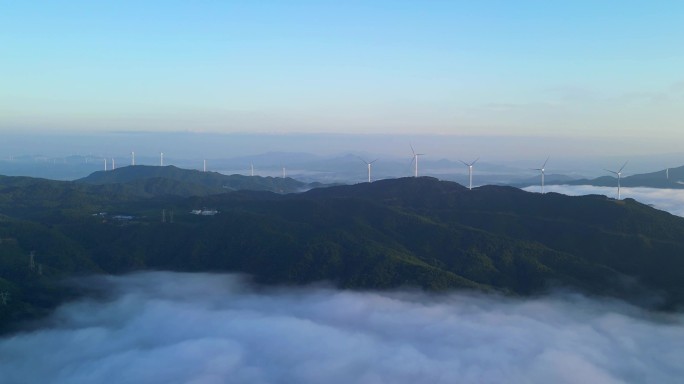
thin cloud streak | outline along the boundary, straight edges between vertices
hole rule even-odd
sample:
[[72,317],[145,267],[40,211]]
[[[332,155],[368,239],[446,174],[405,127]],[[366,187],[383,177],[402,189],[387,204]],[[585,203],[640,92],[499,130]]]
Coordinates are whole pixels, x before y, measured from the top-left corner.
[[0,371],[7,382],[80,383],[104,382],[167,383],[414,383],[418,382],[441,383],[566,383],[679,382],[684,373],[680,340],[684,339],[684,315],[652,314],[619,302],[587,299],[579,295],[565,294],[527,300],[468,294],[431,295],[417,292],[366,293],[313,288],[255,290],[235,275],[183,274],[160,272],[90,280],[88,284],[103,284],[111,295],[107,300],[86,300],[62,306],[42,329],[0,339]]

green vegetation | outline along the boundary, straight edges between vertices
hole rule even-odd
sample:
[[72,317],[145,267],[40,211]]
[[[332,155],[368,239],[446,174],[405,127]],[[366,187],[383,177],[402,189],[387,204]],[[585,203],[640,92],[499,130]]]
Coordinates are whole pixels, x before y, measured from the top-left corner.
[[221,193],[238,190],[268,191],[278,193],[293,193],[319,186],[318,183],[311,185],[289,178],[234,175],[227,176],[216,172],[203,172],[196,170],[188,170],[170,166],[151,166],[139,165],[125,167],[110,171],[98,171],[75,182],[80,183],[101,185],[114,184],[126,184],[134,188],[138,193],[150,195],[158,195],[164,191],[169,191],[178,196],[194,196]]
[[[571,287],[591,294],[608,295],[664,309],[680,306],[684,301],[684,220],[629,199],[618,201],[601,196],[570,197],[553,193],[535,194],[508,187],[486,186],[470,191],[460,185],[431,178],[409,178],[316,189],[302,193],[285,195],[264,191],[217,192],[216,185],[200,180],[204,174],[174,169],[175,178],[96,174],[74,183],[22,178],[0,177],[0,290],[10,294],[6,305],[0,305],[0,325],[40,315],[74,293],[58,283],[65,277],[94,272],[119,273],[144,269],[162,269],[182,271],[232,271],[249,273],[262,283],[301,284],[325,280],[344,288],[385,289],[400,287],[419,287],[431,290],[465,288],[522,295],[538,294],[556,286]],[[205,216],[190,213],[203,208],[218,210],[218,214]],[[119,182],[95,182],[96,177],[115,177]],[[34,252],[36,265],[30,269],[29,253]],[[659,302],[647,301],[658,296]]]

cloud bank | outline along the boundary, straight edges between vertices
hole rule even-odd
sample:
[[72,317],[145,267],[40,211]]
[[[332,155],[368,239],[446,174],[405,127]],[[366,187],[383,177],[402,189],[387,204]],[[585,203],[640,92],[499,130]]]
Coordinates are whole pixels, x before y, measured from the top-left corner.
[[[645,204],[649,204],[658,209],[666,211],[678,216],[684,217],[684,190],[637,187],[622,187],[621,192],[622,198],[632,198]],[[559,185],[547,185],[544,189],[548,192],[555,192],[572,196],[594,194],[604,195],[615,198],[618,190],[614,187],[603,187],[584,185],[579,186]],[[522,189],[531,192],[539,192],[539,186],[531,186]]]
[[0,383],[88,383],[502,383],[612,383],[635,382],[676,383],[684,376],[684,314],[653,314],[615,301],[598,301],[571,294],[524,300],[462,293],[438,296],[415,292],[366,293],[317,288],[279,289],[253,289],[236,275],[183,274],[160,272],[90,280],[88,284],[101,284],[108,295],[105,299],[80,301],[61,306],[43,328],[0,339]]

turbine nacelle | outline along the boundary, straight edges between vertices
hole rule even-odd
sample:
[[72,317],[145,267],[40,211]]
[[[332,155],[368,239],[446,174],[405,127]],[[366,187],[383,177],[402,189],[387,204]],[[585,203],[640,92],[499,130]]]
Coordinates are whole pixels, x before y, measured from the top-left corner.
[[376,159],[372,161],[369,162],[367,161],[363,158],[359,156],[357,156],[361,161],[368,165],[370,165],[377,161],[379,159]]

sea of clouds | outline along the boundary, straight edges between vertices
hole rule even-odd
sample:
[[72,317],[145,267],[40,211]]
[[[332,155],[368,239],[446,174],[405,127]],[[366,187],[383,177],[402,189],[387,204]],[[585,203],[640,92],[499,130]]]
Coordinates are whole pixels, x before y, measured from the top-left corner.
[[99,289],[107,295],[66,304],[59,308],[41,328],[0,338],[0,383],[440,383],[680,383],[684,375],[684,314],[654,314],[617,301],[590,299],[577,294],[561,293],[541,298],[521,299],[466,293],[437,295],[418,292],[352,292],[319,287],[289,288],[256,288],[238,275],[149,272],[125,276],[92,278],[82,282]]
[[[38,328],[0,338],[0,383],[448,383],[681,383],[684,376],[684,314],[652,313],[621,302],[563,292],[530,300],[462,292],[440,295],[418,292],[363,292],[341,291],[323,287],[285,288],[257,288],[239,275],[151,272],[115,277],[95,277],[79,282],[98,289],[99,295],[63,305]],[[622,195],[684,217],[684,191],[646,188],[623,188]],[[585,186],[547,186],[547,190],[571,195],[600,194],[615,197],[615,188]]]
[[[679,216],[684,216],[684,190],[680,189],[668,189],[637,187],[623,187],[621,190],[621,198],[631,198],[643,203],[652,205],[655,208],[666,211]],[[617,197],[617,187],[603,187],[584,185],[579,186],[559,185],[548,185],[544,187],[546,192],[555,192],[572,196],[594,194],[604,195],[613,198]],[[522,189],[531,192],[539,192],[540,186],[531,186]]]

